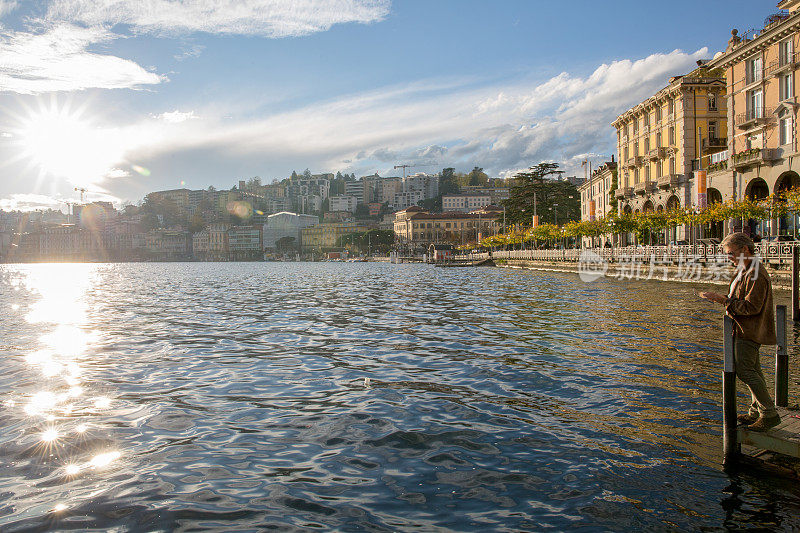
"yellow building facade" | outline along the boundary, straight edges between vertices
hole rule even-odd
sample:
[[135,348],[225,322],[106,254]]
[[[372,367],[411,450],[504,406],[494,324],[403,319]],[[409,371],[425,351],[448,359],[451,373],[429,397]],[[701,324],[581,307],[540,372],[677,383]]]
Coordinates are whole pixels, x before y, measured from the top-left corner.
[[[800,186],[800,165],[797,136],[798,102],[796,90],[800,65],[800,0],[782,1],[777,6],[785,10],[766,19],[763,27],[758,30],[739,35],[737,30],[733,30],[725,52],[710,62],[710,66],[724,70],[727,87],[727,113],[730,118],[727,137],[729,141],[723,157],[708,162],[709,193],[717,191],[723,200],[748,198],[759,199],[782,190]],[[774,220],[769,223],[757,224],[751,221],[744,229],[761,236],[787,232],[789,228],[788,220]],[[741,229],[736,221],[728,230]]]
[[612,124],[616,128],[619,163],[617,197],[620,212],[647,212],[696,205],[694,170],[700,169],[703,161],[715,153],[725,151],[727,127],[725,80],[721,69],[710,68],[701,62],[698,68],[686,75],[671,78],[668,85],[649,98],[619,116]]

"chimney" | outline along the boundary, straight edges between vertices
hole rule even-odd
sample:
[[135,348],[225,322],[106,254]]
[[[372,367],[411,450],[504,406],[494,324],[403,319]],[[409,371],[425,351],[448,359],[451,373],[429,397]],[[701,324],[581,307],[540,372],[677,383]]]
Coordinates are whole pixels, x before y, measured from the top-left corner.
[[611,157],[611,162],[614,163],[615,161],[615,156],[613,153]]

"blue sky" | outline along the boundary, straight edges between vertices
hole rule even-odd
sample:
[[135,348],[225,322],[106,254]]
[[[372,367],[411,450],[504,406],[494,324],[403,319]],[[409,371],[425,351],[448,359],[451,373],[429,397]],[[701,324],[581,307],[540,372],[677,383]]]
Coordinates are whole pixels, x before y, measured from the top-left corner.
[[86,197],[136,203],[149,191],[170,188],[229,188],[239,180],[259,175],[265,183],[300,171],[395,175],[394,164],[431,164],[417,169],[432,172],[451,166],[463,172],[480,165],[492,176],[506,176],[546,159],[558,162],[570,172],[581,174],[580,160],[604,161],[614,150],[612,119],[665,85],[669,76],[690,71],[697,60],[724,49],[732,29],[761,29],[764,18],[776,11],[775,1],[725,1],[691,2],[576,1],[572,2],[517,1],[259,0],[199,0],[185,4],[170,0],[131,2],[120,0],[60,0],[37,2],[0,0],[0,208],[64,207],[63,200],[76,198],[75,186],[92,191]]

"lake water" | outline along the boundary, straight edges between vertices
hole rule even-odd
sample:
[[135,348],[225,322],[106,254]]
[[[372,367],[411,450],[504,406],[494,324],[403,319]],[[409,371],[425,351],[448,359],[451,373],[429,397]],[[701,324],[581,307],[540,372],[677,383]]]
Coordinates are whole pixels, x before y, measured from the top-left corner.
[[[468,531],[724,530],[741,528],[800,529],[800,488],[792,482],[759,474],[721,472],[721,310],[691,297],[691,285],[640,281],[582,283],[576,275],[486,268],[443,269],[425,265],[302,263],[144,264],[0,265],[0,531],[91,529],[127,531],[213,530]],[[791,339],[791,403],[798,401],[798,342]],[[763,349],[765,368],[773,365],[773,349]]]

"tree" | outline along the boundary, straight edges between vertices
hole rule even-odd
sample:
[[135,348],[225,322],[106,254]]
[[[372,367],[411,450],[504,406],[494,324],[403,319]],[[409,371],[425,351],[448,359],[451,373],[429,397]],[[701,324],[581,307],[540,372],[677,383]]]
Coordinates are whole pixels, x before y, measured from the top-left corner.
[[442,170],[439,186],[439,191],[441,195],[457,193],[460,193],[460,188],[456,180],[455,169],[450,167]]
[[195,233],[201,231],[206,226],[206,222],[198,210],[192,217],[189,224],[189,229],[191,233]]
[[532,167],[528,171],[519,173],[514,176],[515,182],[510,191],[510,198],[501,202],[505,209],[506,224],[531,224],[531,217],[534,213],[534,197],[536,205],[536,213],[539,217],[540,223],[557,223],[562,224],[572,220],[580,220],[580,197],[576,187],[567,181],[555,180],[549,177],[561,174],[556,163],[541,163]]
[[475,166],[469,174],[469,186],[480,186],[488,184],[488,175],[483,172],[483,168]]
[[370,217],[369,207],[365,204],[361,203],[356,206],[356,211],[355,209],[354,215],[356,219],[364,219]]
[[611,185],[608,193],[609,197],[609,205],[611,213],[618,213],[618,199],[615,193],[618,188],[618,174],[616,169],[613,169],[611,175]]
[[308,168],[306,168],[303,173],[303,178],[306,179],[311,179],[312,175],[312,174]]
[[294,169],[291,175],[291,181],[296,181],[300,178]]
[[142,217],[141,224],[142,229],[146,232],[160,227],[160,223],[158,217],[155,213],[149,212]]

